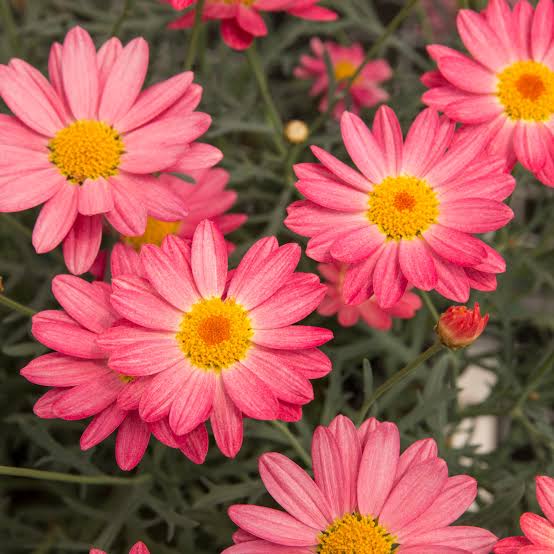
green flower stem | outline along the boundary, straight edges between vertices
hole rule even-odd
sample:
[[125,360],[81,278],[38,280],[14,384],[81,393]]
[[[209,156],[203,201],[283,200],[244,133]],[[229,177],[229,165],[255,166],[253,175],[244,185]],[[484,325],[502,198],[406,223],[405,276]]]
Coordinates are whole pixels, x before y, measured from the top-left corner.
[[280,421],[275,420],[270,423],[283,434],[288,440],[293,448],[297,453],[304,463],[310,468],[312,463],[310,456],[295,435],[292,434],[287,425]]
[[554,348],[552,348],[542,364],[539,365],[518,399],[512,410],[512,415],[516,416],[522,413],[522,409],[530,393],[534,391],[540,384],[549,371],[551,371],[554,367]]
[[12,55],[15,56],[21,54],[21,46],[18,29],[17,28],[9,0],[0,0],[0,19],[5,32],[8,38]]
[[111,36],[118,36],[120,32],[122,26],[128,16],[134,7],[135,1],[137,0],[125,0],[123,10],[121,14],[115,22],[112,28],[111,32]]
[[250,67],[255,78],[261,95],[266,107],[267,114],[274,129],[275,144],[280,154],[284,157],[287,151],[283,136],[283,124],[270,92],[266,76],[263,69],[259,56],[255,48],[255,43],[251,47],[246,50],[246,54]]
[[421,364],[438,352],[443,349],[443,345],[438,341],[421,353],[403,368],[394,374],[377,389],[364,404],[360,410],[357,420],[357,424],[360,425],[364,420],[373,404],[387,392],[404,379],[414,370],[418,368]]
[[34,309],[19,303],[13,300],[2,294],[0,294],[0,304],[5,306],[10,309],[18,312],[26,316],[31,317],[37,313]]
[[0,466],[0,475],[61,482],[94,485],[105,485],[124,486],[142,484],[148,482],[152,477],[148,474],[143,474],[139,476],[127,478],[102,475],[77,475],[65,473],[38,470],[8,466]]
[[205,0],[197,0],[194,23],[191,35],[186,54],[184,68],[187,70],[191,69],[195,62],[201,30],[202,30],[202,16]]
[[440,315],[433,302],[428,292],[421,290],[420,293],[423,300],[427,308],[436,322],[440,319]]

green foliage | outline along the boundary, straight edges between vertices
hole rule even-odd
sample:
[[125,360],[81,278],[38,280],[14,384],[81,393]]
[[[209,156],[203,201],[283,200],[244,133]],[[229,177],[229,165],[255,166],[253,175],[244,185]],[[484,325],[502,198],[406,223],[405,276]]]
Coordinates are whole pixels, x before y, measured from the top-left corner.
[[[468,473],[480,480],[479,512],[465,515],[463,521],[488,528],[500,535],[517,534],[519,513],[536,507],[532,478],[537,474],[554,474],[552,342],[554,334],[554,228],[552,192],[518,168],[518,186],[510,202],[517,216],[508,227],[485,238],[505,256],[508,266],[495,293],[473,295],[492,318],[479,347],[454,353],[442,351],[373,403],[371,414],[398,423],[404,446],[421,437],[435,437],[452,474]],[[4,554],[86,552],[91,545],[121,553],[141,537],[156,554],[214,554],[229,544],[234,527],[225,512],[235,502],[271,502],[257,474],[257,457],[265,451],[279,451],[303,463],[285,434],[266,422],[248,421],[243,448],[235,460],[225,459],[212,443],[205,465],[196,467],[182,455],[159,444],[151,446],[136,474],[145,478],[125,485],[76,483],[0,476],[0,549]],[[206,139],[224,151],[223,166],[231,172],[231,184],[240,194],[235,210],[249,213],[249,222],[232,236],[238,245],[232,263],[259,237],[274,234],[282,241],[305,242],[283,226],[286,206],[297,197],[290,161],[312,159],[306,144],[294,149],[275,133],[245,55],[231,51],[220,41],[216,23],[200,29],[194,79],[205,88],[201,109],[214,118]],[[79,22],[101,43],[116,29],[124,40],[143,34],[151,46],[149,83],[168,78],[182,69],[192,31],[166,31],[165,26],[176,14],[157,0],[13,0],[14,29],[5,17],[10,2],[2,0],[3,31],[0,41],[1,62],[18,55],[45,71],[49,46]],[[84,454],[77,442],[84,423],[37,419],[32,413],[32,405],[42,390],[19,377],[19,368],[46,350],[31,339],[29,317],[0,307],[0,409],[1,415],[0,464],[93,477],[124,476],[114,463],[113,438]],[[378,332],[361,325],[346,330],[333,320],[312,315],[309,322],[333,329],[336,339],[325,349],[333,361],[334,371],[315,384],[315,400],[305,408],[303,420],[288,427],[308,452],[313,429],[341,412],[353,418],[376,388],[433,343],[434,315],[424,306],[413,320],[397,322],[389,333]],[[296,80],[291,73],[311,36],[332,37],[340,42],[361,41],[367,50],[376,43],[402,5],[390,1],[346,0],[332,3],[342,16],[336,23],[313,23],[279,15],[266,17],[271,33],[256,46],[281,121],[297,118],[313,123],[318,117],[316,101],[307,95],[309,84]],[[0,271],[7,296],[37,310],[55,306],[50,290],[51,277],[64,271],[60,251],[38,256],[32,248],[29,233],[37,213],[31,211],[13,216],[0,215]],[[394,77],[386,86],[404,129],[422,107],[419,75],[432,67],[424,51],[429,25],[422,10],[417,8],[379,49],[394,68]],[[454,449],[450,438],[463,417],[494,415],[498,430],[498,447],[490,454],[480,454],[470,441]],[[461,406],[457,400],[456,379],[469,364],[490,369],[498,377],[489,397],[481,405]],[[327,118],[310,140],[346,160],[337,123]],[[450,303],[432,294],[430,300],[440,312]],[[315,262],[303,257],[302,271],[315,271]],[[454,33],[440,42],[454,44]],[[368,110],[363,115],[369,122],[373,114]]]

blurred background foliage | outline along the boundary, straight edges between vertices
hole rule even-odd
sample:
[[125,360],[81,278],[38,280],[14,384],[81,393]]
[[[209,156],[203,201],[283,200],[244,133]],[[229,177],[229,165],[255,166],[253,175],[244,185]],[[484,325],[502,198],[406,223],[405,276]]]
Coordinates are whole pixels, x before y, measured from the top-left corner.
[[[264,422],[248,421],[243,448],[235,460],[224,459],[212,443],[205,465],[195,466],[182,455],[159,444],[152,445],[135,475],[123,475],[114,462],[113,439],[83,454],[77,442],[85,423],[41,420],[32,415],[32,404],[43,390],[19,377],[19,368],[46,350],[31,338],[29,318],[0,306],[0,418],[0,464],[76,474],[78,481],[102,481],[104,476],[124,477],[123,484],[87,484],[25,479],[0,475],[0,550],[3,554],[65,552],[87,552],[91,544],[119,554],[140,538],[157,554],[184,553],[213,554],[230,544],[234,527],[225,511],[234,502],[270,502],[257,473],[257,456],[275,449],[302,463],[286,434]],[[551,370],[554,328],[554,242],[553,193],[517,167],[518,187],[509,201],[517,216],[507,228],[484,237],[505,255],[508,266],[495,293],[473,295],[492,319],[478,347],[455,353],[442,351],[373,405],[372,414],[399,424],[404,446],[421,437],[434,436],[452,474],[468,473],[480,480],[479,511],[465,515],[463,521],[489,528],[501,536],[517,533],[519,512],[535,508],[533,475],[554,473],[554,377]],[[231,51],[220,40],[216,23],[202,28],[194,70],[204,92],[201,109],[214,117],[207,139],[224,151],[223,166],[231,172],[231,184],[240,194],[235,210],[249,213],[248,223],[231,237],[238,245],[232,263],[259,237],[274,234],[282,241],[305,241],[283,227],[286,206],[297,197],[290,161],[312,159],[306,144],[294,148],[275,133],[244,54]],[[310,123],[318,118],[317,102],[307,95],[309,84],[295,79],[291,74],[313,35],[347,44],[359,40],[367,50],[377,43],[395,72],[385,87],[405,129],[421,107],[419,75],[432,67],[424,46],[434,41],[459,47],[454,31],[454,14],[439,0],[413,4],[399,28],[386,39],[385,29],[405,4],[391,1],[345,0],[325,3],[341,14],[335,23],[312,23],[277,14],[265,16],[271,33],[255,45],[283,123],[295,117]],[[170,7],[153,0],[0,0],[1,23],[0,54],[2,63],[17,55],[45,71],[51,41],[62,40],[68,29],[78,23],[91,33],[98,45],[115,33],[125,41],[142,34],[150,43],[149,83],[167,78],[184,68],[191,31],[167,31],[165,25],[177,15]],[[333,360],[333,373],[315,384],[315,400],[305,408],[303,421],[288,427],[307,450],[316,425],[327,424],[339,412],[353,417],[376,387],[432,343],[435,315],[450,303],[432,294],[413,320],[396,322],[388,334],[359,325],[349,329],[340,328],[333,319],[312,315],[309,322],[332,328],[336,338],[325,349]],[[0,214],[0,270],[6,295],[37,310],[55,306],[49,287],[52,276],[64,272],[59,250],[38,257],[31,246],[30,233],[36,214],[32,211],[14,215]],[[452,436],[464,417],[495,415],[498,447],[489,454],[480,454],[470,439],[453,448]],[[497,379],[489,397],[478,405],[462,406],[457,399],[457,377],[471,364],[491,370]],[[346,160],[337,123],[327,118],[309,140]],[[433,29],[430,7],[444,19],[444,30]],[[315,271],[315,262],[303,257],[301,270]],[[362,115],[371,122],[372,109]]]

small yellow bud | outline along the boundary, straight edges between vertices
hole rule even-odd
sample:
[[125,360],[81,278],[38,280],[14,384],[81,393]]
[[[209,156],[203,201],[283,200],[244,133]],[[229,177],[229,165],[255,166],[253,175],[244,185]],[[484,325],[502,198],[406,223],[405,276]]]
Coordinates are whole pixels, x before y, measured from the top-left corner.
[[307,125],[303,121],[299,120],[290,120],[286,125],[284,130],[284,134],[287,140],[291,143],[295,144],[299,144],[306,141],[309,134],[309,130]]

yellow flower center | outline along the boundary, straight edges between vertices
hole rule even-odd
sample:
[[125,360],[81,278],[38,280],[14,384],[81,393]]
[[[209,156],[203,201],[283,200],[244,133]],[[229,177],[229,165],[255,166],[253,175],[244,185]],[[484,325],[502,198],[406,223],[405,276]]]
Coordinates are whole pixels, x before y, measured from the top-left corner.
[[230,4],[228,5],[235,4],[242,4],[248,6],[252,6],[256,0],[220,0],[225,4]]
[[133,247],[138,253],[144,244],[152,244],[160,246],[165,237],[172,234],[177,234],[181,225],[181,221],[169,222],[158,220],[152,217],[148,217],[146,229],[143,235],[137,236],[122,236],[122,240]]
[[386,177],[381,183],[377,184],[369,194],[367,217],[370,221],[378,226],[382,233],[392,240],[412,239],[424,232],[429,226],[436,222],[439,212],[439,202],[434,191],[425,180],[410,176],[401,175],[396,177]]
[[119,374],[119,372],[117,375],[120,381],[126,384],[130,383],[134,381],[135,377],[129,376],[123,374]]
[[356,72],[357,66],[351,62],[346,60],[342,60],[337,62],[334,66],[334,70],[335,80],[338,82],[346,80],[351,78]]
[[57,132],[48,145],[50,152],[49,159],[69,181],[80,185],[87,179],[95,180],[101,177],[105,178],[117,174],[121,156],[125,152],[122,138],[114,128],[105,123],[95,120],[78,120]]
[[515,62],[498,74],[497,95],[504,108],[506,115],[513,120],[540,121],[547,121],[554,112],[554,72],[544,64],[532,60]]
[[395,537],[392,536],[370,516],[363,516],[357,513],[351,513],[337,519],[326,528],[319,536],[319,542],[316,552],[320,554],[392,554],[396,551],[395,544]]
[[189,312],[185,313],[181,322],[179,332],[175,335],[180,348],[192,365],[198,368],[219,372],[244,358],[249,350],[253,333],[248,313],[244,308],[231,299],[210,298],[202,300],[193,305]]

